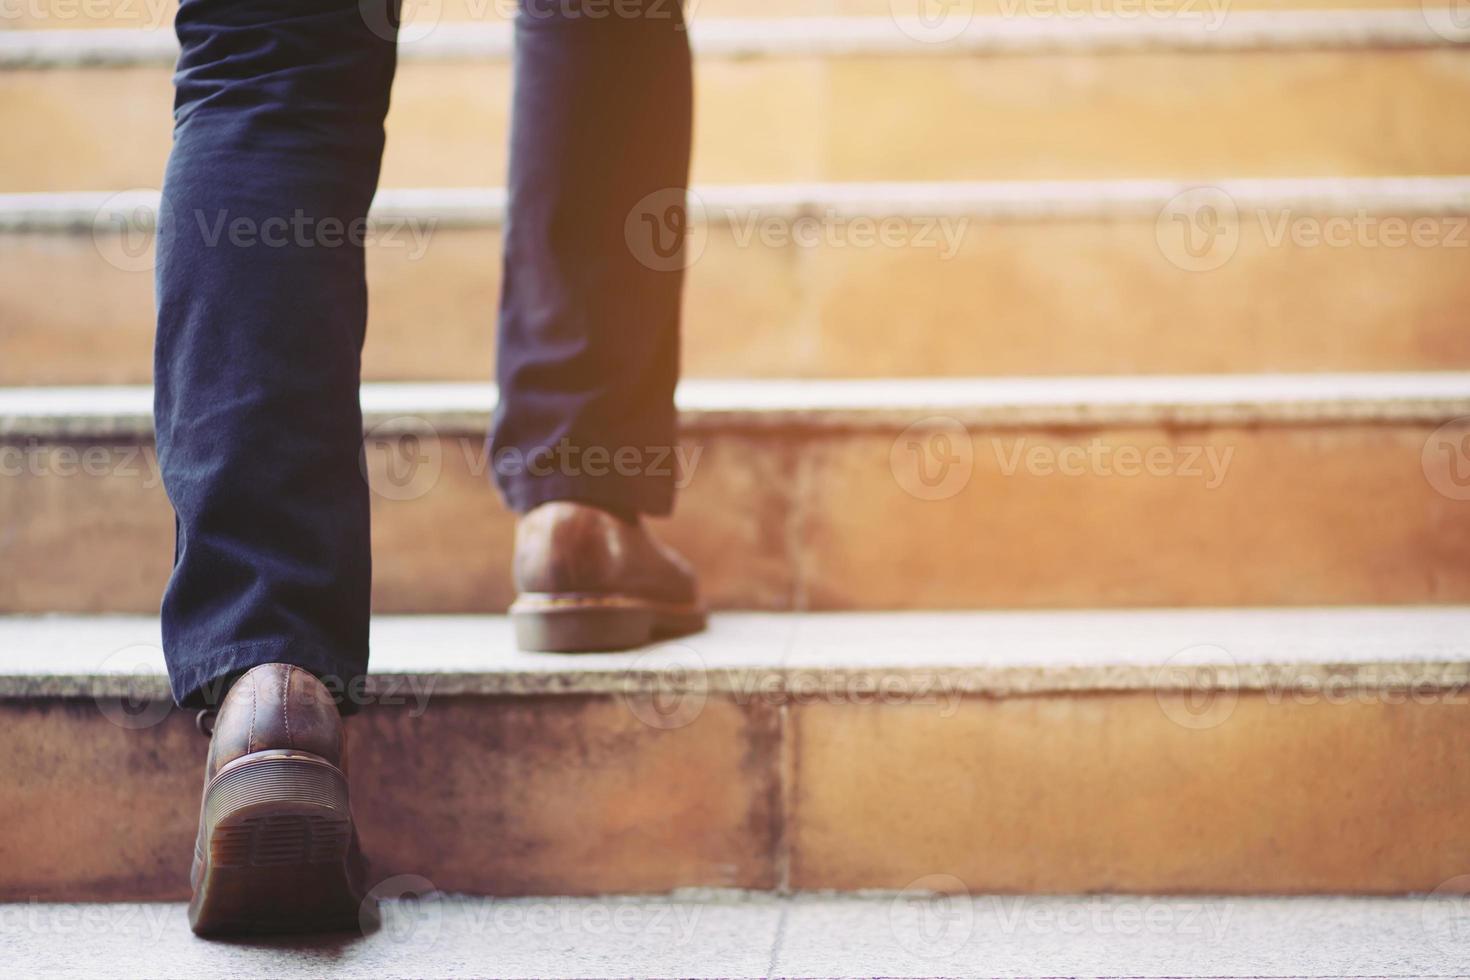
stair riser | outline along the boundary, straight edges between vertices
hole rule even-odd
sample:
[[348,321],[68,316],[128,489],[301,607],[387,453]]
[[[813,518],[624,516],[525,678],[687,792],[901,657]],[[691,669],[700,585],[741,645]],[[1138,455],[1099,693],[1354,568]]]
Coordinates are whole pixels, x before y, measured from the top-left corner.
[[[715,226],[689,271],[683,368],[689,377],[790,377],[939,376],[1463,369],[1470,366],[1470,337],[1461,316],[1470,303],[1470,228],[1465,217],[1393,219],[1429,221],[1444,234],[1437,244],[1388,248],[1365,236],[1343,247],[1278,238],[1281,217],[1313,221],[1313,216],[1272,209],[1264,218],[1245,210],[1235,253],[1220,268],[1196,273],[1175,265],[1171,244],[1148,219],[991,222],[957,215],[945,219],[957,245],[919,236],[929,221],[906,221],[904,246],[854,245],[840,234],[831,245],[763,244],[750,225]],[[0,233],[0,317],[7,357],[0,359],[0,384],[148,383],[152,369],[153,275],[149,259],[136,269],[117,268],[87,234]],[[421,243],[409,238],[369,251],[370,320],[363,370],[367,380],[483,380],[491,376],[500,240],[496,230],[421,226]],[[789,220],[772,218],[758,227],[791,230]]]
[[[79,29],[168,27],[177,5],[168,0],[28,0],[7,10],[7,29]],[[686,0],[687,19],[822,16],[888,16],[893,12],[913,14],[917,4],[912,0]],[[1012,15],[1023,12],[1059,18],[1084,12],[1140,17],[1141,11],[1204,14],[1212,9],[1200,0],[1102,0],[977,0],[959,7],[978,16]],[[404,11],[408,22],[418,32],[432,22],[504,21],[515,8],[514,0],[444,0]],[[1230,0],[1225,10],[1337,9],[1419,8],[1420,0]]]
[[[1470,602],[1470,505],[1439,492],[1426,476],[1425,447],[1434,423],[1371,423],[1039,430],[960,430],[942,421],[917,430],[821,431],[796,425],[744,432],[719,422],[687,434],[682,450],[693,467],[666,536],[701,568],[709,598],[716,607],[850,609]],[[150,455],[104,441],[88,458],[84,442],[27,455],[22,474],[0,480],[0,522],[9,574],[0,579],[0,611],[153,611],[173,555],[173,521]],[[481,438],[472,434],[422,442],[428,462],[395,485],[384,473],[393,442],[367,449],[374,482],[375,607],[385,612],[502,610],[512,597],[509,573],[512,523],[487,485]]]
[[[1432,890],[1470,865],[1462,818],[1470,800],[1470,777],[1446,760],[1463,758],[1470,736],[1462,691],[1423,692],[1417,699],[1367,690],[1335,703],[1316,695],[1224,693],[1202,717],[1150,692],[922,699],[914,688],[912,701],[855,704],[835,695],[789,701],[712,693],[680,728],[649,727],[649,702],[618,695],[486,699],[445,697],[393,707],[370,706],[350,724],[353,802],[376,878],[412,873],[447,891],[498,894],[657,892],[687,886],[818,889],[934,887],[1010,892],[1390,893]],[[184,898],[205,746],[182,711],[146,729],[124,730],[84,701],[0,702],[14,773],[0,792],[0,815],[14,840],[0,897],[6,900]],[[1195,728],[1195,716],[1219,722]]]
[[[1470,99],[1470,58],[1451,48],[1388,50],[1163,52],[966,57],[701,58],[697,70],[695,179],[702,182],[825,180],[1057,179],[1159,176],[1206,179],[1229,173],[1268,176],[1445,174],[1470,172],[1470,140],[1457,109]],[[4,191],[95,190],[158,186],[168,148],[172,100],[168,68],[160,67],[29,69],[0,72],[0,100],[12,134],[0,149]],[[504,181],[509,65],[407,62],[400,67],[389,120],[383,186],[476,186]]]

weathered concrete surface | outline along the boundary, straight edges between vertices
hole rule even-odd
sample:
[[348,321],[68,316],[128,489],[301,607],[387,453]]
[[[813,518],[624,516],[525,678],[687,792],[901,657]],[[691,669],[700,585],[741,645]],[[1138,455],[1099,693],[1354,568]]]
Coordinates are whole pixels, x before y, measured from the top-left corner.
[[343,977],[940,977],[1333,978],[1465,976],[1470,959],[1470,905],[1453,898],[1372,899],[1040,898],[989,896],[938,898],[915,893],[846,898],[810,896],[783,899],[734,893],[686,894],[665,898],[535,899],[486,900],[439,894],[385,903],[385,928],[372,935],[214,942],[195,939],[186,928],[183,905],[0,905],[0,932],[8,972],[29,977]]

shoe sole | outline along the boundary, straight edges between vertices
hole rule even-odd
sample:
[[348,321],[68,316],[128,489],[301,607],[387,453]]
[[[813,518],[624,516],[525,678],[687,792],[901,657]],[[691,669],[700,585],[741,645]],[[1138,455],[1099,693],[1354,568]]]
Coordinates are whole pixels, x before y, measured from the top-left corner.
[[367,930],[377,923],[376,903],[361,890],[361,870],[345,777],[340,769],[318,756],[286,750],[272,750],[249,754],[216,775],[205,788],[201,813],[202,852],[196,843],[196,864],[200,864],[188,918],[195,933],[208,936]]
[[529,593],[518,597],[509,609],[518,647],[524,651],[573,653],[623,650],[646,645],[656,640],[672,638],[698,632],[706,627],[706,612],[695,604],[658,603],[630,596]]

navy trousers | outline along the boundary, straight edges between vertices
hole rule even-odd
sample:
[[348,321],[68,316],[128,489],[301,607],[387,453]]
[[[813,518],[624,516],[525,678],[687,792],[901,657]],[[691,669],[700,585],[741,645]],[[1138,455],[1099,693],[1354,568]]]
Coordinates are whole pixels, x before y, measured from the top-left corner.
[[[175,699],[187,706],[214,703],[232,677],[261,662],[292,662],[350,691],[367,667],[370,590],[369,491],[361,466],[360,358],[367,317],[363,223],[377,186],[396,52],[396,10],[372,12],[372,0],[183,0],[179,10],[174,143],[166,172],[158,237],[155,417],[159,460],[177,525],[175,564],[162,605],[163,638]],[[672,446],[681,274],[630,249],[624,228],[642,201],[683,195],[689,165],[691,86],[688,42],[678,5],[668,0],[623,0],[580,7],[567,0],[524,0],[515,25],[515,82],[497,367],[500,397],[490,441],[497,461],[511,451],[523,460],[548,447]],[[594,476],[544,467],[496,466],[493,473],[509,506],[522,511],[549,500],[573,498],[627,514],[668,512],[673,479],[662,471]],[[433,323],[425,321],[423,343],[433,344]]]

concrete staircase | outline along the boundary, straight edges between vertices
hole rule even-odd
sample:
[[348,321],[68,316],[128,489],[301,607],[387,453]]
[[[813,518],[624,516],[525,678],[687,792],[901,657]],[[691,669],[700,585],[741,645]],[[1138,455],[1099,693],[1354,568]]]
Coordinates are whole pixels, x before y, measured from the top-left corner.
[[[644,462],[676,471],[685,489],[676,515],[659,530],[700,565],[710,603],[720,609],[850,609],[1427,603],[1470,601],[1470,538],[1460,441],[1470,430],[1470,374],[1425,374],[871,381],[689,381],[682,390],[684,436],[676,453],[649,452]],[[0,500],[8,521],[5,548],[20,573],[0,579],[0,612],[153,612],[169,570],[172,520],[151,449],[150,393],[147,388],[33,389],[0,392],[0,432],[8,442]],[[373,487],[376,607],[383,612],[490,612],[508,605],[511,520],[487,488],[489,465],[482,439],[496,395],[488,385],[367,385],[368,475]]]
[[[363,978],[632,976],[641,977],[938,977],[1199,978],[1203,980],[1294,978],[1464,977],[1462,931],[1467,920],[1463,902],[1372,898],[1197,898],[982,896],[778,896],[694,891],[668,897],[536,898],[492,899],[447,895],[384,902],[384,930],[362,941],[338,936],[260,940],[247,943],[204,943],[189,935],[182,904],[0,906],[17,928],[7,961],[36,977],[132,978],[142,974],[210,979],[255,976],[318,976]],[[390,887],[411,891],[423,881],[400,880]]]
[[[1296,3],[1130,16],[1106,3],[1081,19],[994,0],[940,39],[884,2],[705,3],[693,18],[700,100],[683,413],[681,507],[658,531],[698,563],[718,615],[709,633],[641,654],[561,658],[514,653],[506,624],[510,522],[489,490],[481,436],[496,393],[489,387],[509,36],[493,5],[453,0],[406,43],[369,263],[373,297],[363,397],[374,511],[374,673],[352,728],[355,790],[377,874],[419,876],[430,888],[507,897],[685,890],[1385,894],[1455,890],[1469,871],[1470,610],[1470,195],[1470,26],[1449,7]],[[0,792],[0,899],[21,902],[172,900],[184,896],[203,745],[188,715],[168,707],[153,615],[171,557],[171,516],[157,476],[149,423],[150,230],[170,121],[168,5],[73,19],[50,0],[0,28],[0,544],[0,714],[12,761]],[[1348,974],[1354,964],[1326,952],[1298,963],[1247,955],[1294,906],[1241,903],[1255,924],[1209,970]],[[1409,905],[1326,903],[1400,937]],[[774,939],[767,958],[724,975],[813,972]],[[952,950],[951,973],[1021,947],[1000,941]],[[1083,951],[1102,974],[1154,970],[1141,947],[1132,960]],[[873,907],[834,897],[839,928],[857,936]],[[904,975],[916,967],[873,948],[855,972]],[[1408,967],[1427,975],[1463,964],[1455,947]],[[623,973],[692,972],[676,957]],[[742,904],[786,922],[781,899]]]
[[[692,242],[687,298],[686,369],[691,378],[1016,376],[1470,369],[1464,311],[1470,304],[1470,178],[1442,176],[1220,180],[1199,191],[1189,180],[1129,180],[703,185],[694,192],[695,211],[706,219]],[[158,193],[0,193],[0,319],[10,356],[0,362],[0,384],[147,384],[151,370],[152,301],[151,217]],[[368,262],[372,301],[363,372],[370,380],[483,380],[493,365],[493,317],[499,286],[498,254],[504,195],[496,189],[387,189],[379,194]]]
[[[1283,894],[1432,892],[1469,865],[1465,639],[1470,615],[1464,608],[1004,613],[723,614],[708,633],[640,654],[568,657],[514,653],[502,617],[379,617],[374,626],[374,673],[351,723],[354,797],[377,877],[417,874],[444,891],[505,895],[599,894],[704,887],[790,891],[902,890],[928,876],[945,891]],[[169,708],[154,618],[105,616],[0,619],[0,713],[17,761],[0,806],[7,839],[5,899],[184,898],[203,743],[189,713]]]

